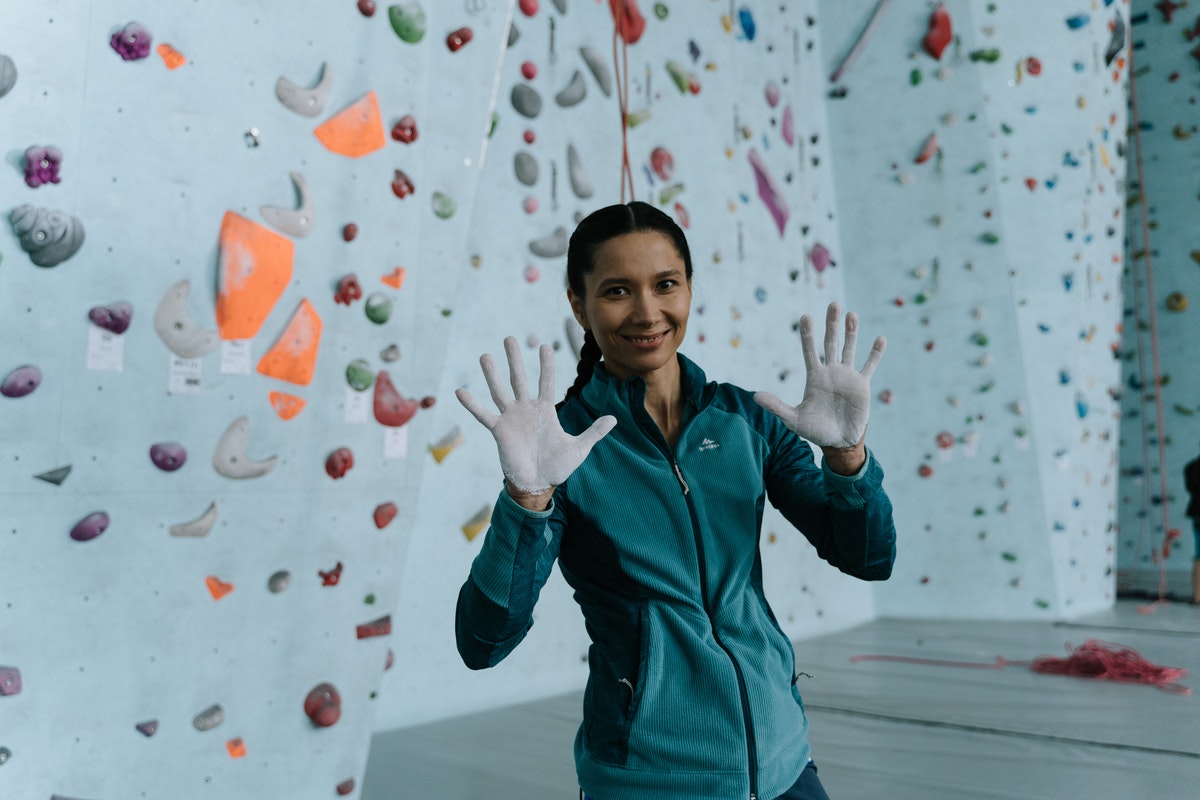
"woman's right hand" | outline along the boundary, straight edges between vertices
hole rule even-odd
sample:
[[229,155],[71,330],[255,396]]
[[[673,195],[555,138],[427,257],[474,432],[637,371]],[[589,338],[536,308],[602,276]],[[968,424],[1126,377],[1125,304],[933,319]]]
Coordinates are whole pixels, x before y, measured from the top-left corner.
[[614,416],[602,416],[578,437],[567,434],[559,423],[554,402],[554,353],[548,345],[541,345],[539,389],[537,399],[529,396],[522,356],[516,338],[509,336],[504,341],[513,395],[509,395],[490,354],[483,354],[480,361],[488,387],[500,414],[494,413],[485,407],[465,389],[458,389],[455,394],[464,407],[491,432],[497,443],[502,470],[515,498],[520,502],[520,495],[539,496],[560,484],[583,462],[594,445],[616,425]]

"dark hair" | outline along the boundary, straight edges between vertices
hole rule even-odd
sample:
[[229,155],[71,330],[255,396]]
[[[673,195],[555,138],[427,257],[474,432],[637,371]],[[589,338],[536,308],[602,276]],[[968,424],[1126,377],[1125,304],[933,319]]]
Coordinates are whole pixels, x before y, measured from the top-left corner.
[[[689,248],[683,231],[669,215],[652,205],[639,201],[632,201],[627,204],[610,205],[593,212],[580,222],[571,236],[567,256],[567,284],[573,294],[580,298],[586,297],[585,277],[595,269],[595,253],[608,241],[622,235],[641,232],[658,232],[667,237],[684,263],[686,277],[690,282],[693,271]],[[579,393],[590,379],[602,354],[597,342],[589,329],[585,334],[575,381],[557,407],[561,408],[570,398]]]

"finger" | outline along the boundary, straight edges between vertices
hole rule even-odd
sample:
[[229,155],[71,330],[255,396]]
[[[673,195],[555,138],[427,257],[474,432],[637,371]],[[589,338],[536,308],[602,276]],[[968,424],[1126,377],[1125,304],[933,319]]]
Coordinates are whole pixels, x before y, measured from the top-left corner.
[[503,340],[510,371],[510,382],[514,392],[514,396],[517,402],[528,399],[528,390],[524,368],[523,359],[518,342],[515,337],[510,336]]
[[590,452],[593,446],[597,443],[616,426],[617,422],[615,416],[607,415],[596,419],[590,427],[578,436],[576,440],[584,455]]
[[837,325],[839,320],[840,310],[837,303],[830,303],[827,310],[824,344],[825,365],[831,365],[835,363],[838,337]]
[[512,401],[500,378],[493,357],[485,353],[479,359],[490,394],[498,409],[502,411],[512,405]]
[[875,340],[860,374],[869,379],[872,375],[880,362],[886,347],[886,338],[883,336],[878,336]]
[[754,395],[755,402],[761,407],[778,417],[786,423],[794,414],[794,408],[780,399],[775,395],[769,392],[756,392]]
[[483,425],[490,430],[494,427],[498,417],[479,403],[467,389],[461,388],[455,391],[455,395],[462,405]]
[[811,316],[806,314],[801,317],[800,324],[800,332],[803,358],[805,363],[806,370],[811,371],[815,365],[819,364],[819,358],[816,350],[815,341],[813,333],[813,322]]
[[553,349],[548,345],[543,344],[539,349],[540,357],[540,371],[538,399],[552,400],[555,392],[555,365]]
[[843,345],[842,358],[842,364],[851,367],[854,365],[856,353],[856,345],[858,330],[858,316],[853,312],[848,312],[845,318],[845,337]]

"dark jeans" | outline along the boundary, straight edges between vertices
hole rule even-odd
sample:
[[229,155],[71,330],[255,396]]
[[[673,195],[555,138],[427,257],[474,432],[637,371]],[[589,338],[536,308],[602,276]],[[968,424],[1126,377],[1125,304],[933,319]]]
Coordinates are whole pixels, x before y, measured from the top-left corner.
[[[830,800],[817,775],[817,768],[813,762],[809,761],[796,783],[776,800]],[[587,795],[580,793],[583,800],[594,800]]]

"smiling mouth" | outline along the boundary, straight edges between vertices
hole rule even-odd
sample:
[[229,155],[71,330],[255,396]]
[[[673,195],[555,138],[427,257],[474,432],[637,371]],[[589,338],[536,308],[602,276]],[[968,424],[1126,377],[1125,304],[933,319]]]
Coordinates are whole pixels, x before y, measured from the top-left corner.
[[623,335],[622,337],[636,347],[641,347],[650,348],[655,347],[662,343],[667,338],[667,332],[663,332],[652,336],[641,336]]

